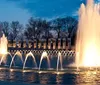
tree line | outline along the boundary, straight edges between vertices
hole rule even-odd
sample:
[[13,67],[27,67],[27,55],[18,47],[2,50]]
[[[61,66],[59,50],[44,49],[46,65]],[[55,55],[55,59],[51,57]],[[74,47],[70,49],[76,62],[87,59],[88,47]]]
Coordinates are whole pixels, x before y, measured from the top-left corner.
[[28,21],[28,22],[24,27],[22,23],[21,25],[19,21],[13,21],[10,23],[6,21],[4,22],[0,22],[0,32],[1,32],[0,34],[4,33],[5,35],[8,39],[8,40],[12,41],[16,40],[14,41],[18,40],[16,41],[21,40],[32,40],[36,39],[49,38],[74,38],[76,34],[76,30],[78,22],[77,19],[76,19],[72,17],[57,18],[52,20],[48,20],[39,18],[35,18],[31,17]]

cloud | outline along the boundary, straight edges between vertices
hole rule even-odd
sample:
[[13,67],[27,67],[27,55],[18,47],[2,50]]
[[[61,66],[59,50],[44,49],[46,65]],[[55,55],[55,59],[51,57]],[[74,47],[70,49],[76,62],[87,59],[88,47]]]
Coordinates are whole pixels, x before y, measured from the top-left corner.
[[78,16],[79,10],[78,8],[77,10],[75,10],[72,14],[73,18],[74,17]]
[[18,20],[20,23],[25,24],[26,24],[28,19],[29,19],[31,15],[28,11],[29,10],[18,7],[15,3],[6,1],[7,0],[1,0],[0,3],[0,21],[9,21],[9,22]]
[[15,0],[17,1],[13,0],[9,0],[12,1],[22,8],[26,9],[35,17],[46,18],[50,18],[58,16],[62,16],[62,15],[66,16],[70,16],[74,13],[75,9],[77,9],[80,5],[81,1],[82,2],[84,1],[76,0]]
[[[6,11],[1,14],[0,15],[1,15],[4,17],[1,17],[5,20],[9,20],[10,21],[14,20],[18,20],[23,23],[26,23],[30,16],[43,18],[44,19],[51,20],[58,17],[71,16],[75,17],[78,16],[78,9],[80,6],[80,5],[82,2],[85,3],[85,0],[4,0],[4,1],[2,0],[0,2],[0,5],[2,4],[2,8],[1,5],[0,8],[0,12],[2,12],[1,10],[5,10]],[[3,15],[4,13],[4,16]],[[1,2],[2,1],[2,3]]]

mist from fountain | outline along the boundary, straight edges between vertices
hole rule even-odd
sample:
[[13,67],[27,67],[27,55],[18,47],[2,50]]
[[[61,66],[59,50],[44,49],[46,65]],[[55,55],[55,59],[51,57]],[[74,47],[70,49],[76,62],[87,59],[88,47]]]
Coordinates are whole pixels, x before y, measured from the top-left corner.
[[7,39],[4,34],[3,34],[1,38],[0,39],[0,60],[1,58],[0,62],[0,66],[7,54],[10,54],[11,56],[11,54],[7,52],[7,46],[8,42]]
[[50,61],[48,55],[46,51],[45,50],[42,54],[40,61],[39,67],[39,71],[41,68],[41,64],[43,59],[46,58],[47,58],[48,66],[49,69],[50,67]]
[[87,4],[86,6],[83,4],[82,3],[79,11],[79,21],[77,33],[76,48],[76,63],[77,67],[83,66],[88,67],[96,67],[100,66],[100,4],[94,4],[94,1],[92,0],[87,0]]
[[62,64],[62,56],[60,52],[58,53],[57,64],[57,72],[59,70],[59,64],[61,68],[60,69],[61,71],[63,69]]
[[9,57],[6,55],[10,55],[10,56],[12,60],[12,56],[11,53],[7,52],[4,56],[3,54],[0,61],[0,65],[3,64],[1,63],[5,61],[5,58]]
[[25,65],[27,60],[30,56],[32,57],[35,65],[35,68],[37,68],[37,65],[36,60],[33,54],[31,53],[33,52],[29,52],[26,56],[23,66],[23,71],[25,69]]
[[12,66],[12,65],[14,62],[15,57],[18,55],[18,56],[21,60],[23,64],[23,60],[22,55],[19,51],[17,51],[12,58],[10,65],[10,69]]

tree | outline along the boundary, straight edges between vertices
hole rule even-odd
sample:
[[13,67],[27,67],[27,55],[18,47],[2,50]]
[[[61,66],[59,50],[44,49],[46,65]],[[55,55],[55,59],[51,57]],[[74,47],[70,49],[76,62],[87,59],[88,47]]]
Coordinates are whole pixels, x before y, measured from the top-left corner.
[[[70,34],[72,32],[73,28],[75,25],[77,21],[75,18],[69,17],[65,17],[63,18],[58,18],[52,21],[54,30],[56,30],[58,34],[58,38],[61,37],[61,35],[60,37],[61,32],[69,33]],[[66,37],[67,37],[67,36],[66,35]]]
[[[30,18],[28,24],[26,25],[26,30],[25,30],[25,33],[24,33],[26,37],[28,40],[34,40],[35,37],[37,39],[41,38],[42,34],[44,37],[47,37],[49,33],[49,30],[48,29],[49,29],[49,23],[46,20],[42,20],[42,19],[33,19],[33,18]],[[45,33],[44,33],[45,32]],[[43,34],[44,34],[44,35]]]
[[45,20],[42,20],[41,23],[42,24],[41,27],[42,27],[41,31],[44,32],[44,35],[41,37],[45,38],[49,38],[50,36],[50,32],[49,34],[50,28],[50,23]]
[[66,28],[68,29],[68,35],[69,33],[68,37],[69,49],[71,49],[71,45],[73,44],[74,46],[75,42],[76,30],[77,29],[78,21],[75,19],[71,17],[68,17],[67,22]]
[[26,29],[24,33],[24,34],[28,40],[33,40],[36,36],[36,31],[37,27],[36,29],[37,23],[37,21],[31,17],[29,20],[28,24],[26,24]]
[[12,38],[13,38],[14,41],[18,36],[20,32],[21,33],[22,28],[23,28],[22,24],[21,24],[17,21],[12,21],[11,26],[11,32],[13,36]]
[[2,22],[0,23],[1,27],[2,30],[6,37],[8,38],[10,31],[9,23],[5,21],[6,22]]
[[21,25],[18,21],[12,21],[11,25],[10,23],[11,28],[10,29],[9,40],[11,40],[13,46],[13,41],[17,39],[18,38],[20,33],[22,32],[23,27],[22,23]]
[[56,30],[58,34],[58,38],[60,38],[60,34],[62,25],[61,18],[58,18],[53,21],[54,25],[55,26],[53,26],[55,30]]

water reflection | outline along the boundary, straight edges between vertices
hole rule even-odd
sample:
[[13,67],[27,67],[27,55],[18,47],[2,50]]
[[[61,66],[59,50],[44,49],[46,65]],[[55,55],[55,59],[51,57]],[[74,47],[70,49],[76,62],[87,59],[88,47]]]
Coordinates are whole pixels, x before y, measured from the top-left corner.
[[53,84],[60,85],[64,84],[73,85],[91,85],[91,84],[95,85],[100,84],[100,73],[99,71],[95,72],[97,71],[88,71],[86,70],[78,72],[70,72],[72,71],[67,72],[67,71],[64,73],[59,74],[52,72],[54,71],[50,72],[51,71],[44,72],[40,71],[42,72],[40,74],[39,71],[26,71],[24,72],[20,70],[18,71],[17,69],[16,71],[14,70],[10,71],[9,69],[0,69],[0,81],[4,81],[23,82],[37,84],[46,84],[44,85],[49,84]]

